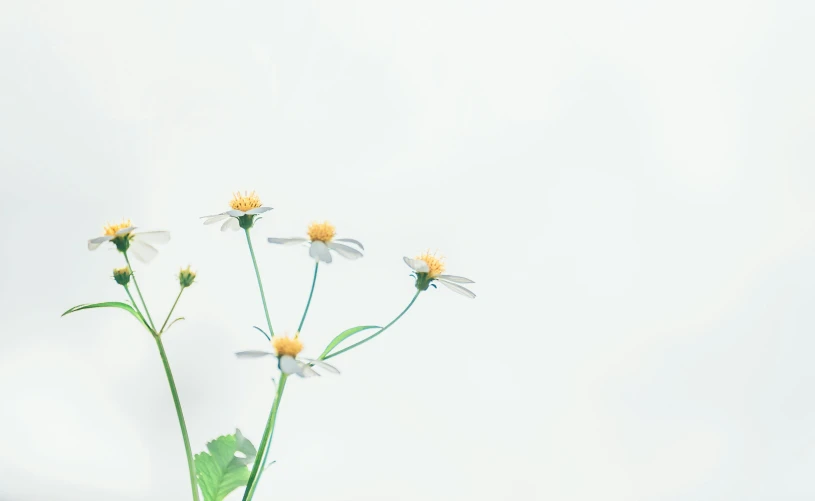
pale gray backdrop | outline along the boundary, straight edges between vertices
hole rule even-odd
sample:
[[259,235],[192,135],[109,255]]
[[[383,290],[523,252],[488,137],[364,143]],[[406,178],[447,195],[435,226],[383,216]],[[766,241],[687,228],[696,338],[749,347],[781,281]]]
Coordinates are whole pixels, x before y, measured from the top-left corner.
[[76,303],[124,298],[109,276],[122,262],[113,250],[86,251],[106,221],[126,216],[145,229],[169,229],[174,237],[152,265],[138,268],[151,309],[161,317],[173,299],[177,268],[191,263],[201,276],[177,308],[188,320],[175,326],[166,339],[196,452],[210,439],[238,428],[257,443],[271,400],[271,365],[236,361],[233,351],[262,348],[262,312],[243,236],[202,226],[198,217],[225,210],[232,190],[254,188],[274,211],[258,224],[256,245],[277,330],[295,330],[308,291],[312,266],[303,250],[265,245],[264,237],[301,235],[310,220],[328,218],[341,234],[366,243],[365,259],[325,266],[303,334],[308,354],[316,355],[333,335],[354,324],[387,322],[407,303],[414,290],[401,256],[437,248],[448,257],[449,272],[475,279],[476,300],[432,289],[392,332],[337,360],[342,376],[292,381],[283,403],[270,468],[255,499],[340,500],[802,500],[815,498],[815,313],[813,162],[815,3],[803,1],[516,1],[502,2],[262,1],[63,2],[4,0],[0,8],[0,187],[3,233],[0,257],[0,498],[4,501],[189,500],[185,460],[172,403],[154,343],[123,311],[94,311],[60,319],[59,314]]

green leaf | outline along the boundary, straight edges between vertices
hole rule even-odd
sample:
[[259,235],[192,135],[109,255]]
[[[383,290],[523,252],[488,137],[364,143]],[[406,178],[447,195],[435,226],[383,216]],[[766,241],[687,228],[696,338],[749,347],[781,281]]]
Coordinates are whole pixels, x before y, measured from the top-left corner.
[[[208,443],[207,448],[209,453],[205,452],[195,455],[194,460],[198,479],[205,501],[221,501],[234,490],[247,484],[251,473],[246,465],[253,463],[257,454],[255,447],[236,429],[235,434],[222,436]],[[244,457],[237,457],[235,453],[241,453]]]
[[60,316],[64,316],[81,310],[97,308],[106,308],[110,307],[115,308],[119,308],[129,312],[141,323],[149,330],[152,330],[147,323],[141,314],[128,304],[120,302],[104,302],[100,303],[79,305],[71,308]]
[[343,341],[349,337],[355,334],[364,330],[373,329],[377,329],[382,328],[379,326],[359,326],[350,328],[342,332],[333,339],[327,346],[323,352],[318,359],[323,359],[337,346]]

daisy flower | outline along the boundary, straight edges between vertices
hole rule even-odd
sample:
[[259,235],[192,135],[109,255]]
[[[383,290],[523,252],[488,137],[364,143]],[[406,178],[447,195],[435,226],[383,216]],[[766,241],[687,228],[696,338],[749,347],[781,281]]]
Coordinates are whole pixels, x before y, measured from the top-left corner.
[[99,237],[88,240],[88,249],[92,251],[107,242],[112,242],[120,252],[124,253],[129,251],[141,261],[145,263],[149,262],[157,255],[158,250],[150,244],[162,244],[167,243],[170,239],[170,234],[166,231],[153,231],[149,232],[133,233],[136,228],[132,224],[131,220],[128,219],[116,224],[107,224],[104,228],[104,235]]
[[277,358],[280,371],[288,375],[295,374],[301,377],[305,377],[320,376],[311,366],[317,366],[327,371],[335,374],[339,374],[339,370],[334,367],[320,360],[310,359],[298,356],[303,349],[303,345],[299,338],[299,332],[292,337],[277,335],[272,337],[271,342],[274,347],[275,353],[257,350],[238,352],[235,354],[240,358],[258,358],[268,356],[272,356]]
[[353,244],[364,250],[363,246],[359,241],[348,238],[335,239],[335,227],[326,221],[321,223],[315,222],[311,223],[307,230],[308,238],[301,237],[289,238],[268,238],[269,243],[288,245],[308,244],[309,248],[309,254],[313,259],[327,263],[332,263],[332,256],[330,251],[334,251],[348,259],[356,259],[363,256],[361,251],[346,244]]
[[416,284],[417,289],[423,291],[428,289],[432,282],[437,281],[454,291],[469,298],[474,298],[475,294],[459,284],[468,284],[475,283],[471,280],[463,277],[443,274],[445,270],[445,266],[441,258],[431,254],[427,252],[414,258],[404,257],[405,263],[415,272]]
[[207,225],[219,222],[224,221],[221,227],[221,231],[245,229],[252,228],[255,216],[266,212],[273,209],[270,207],[263,207],[258,195],[253,191],[250,193],[246,192],[242,195],[238,192],[233,194],[233,198],[230,202],[231,210],[216,215],[204,216],[204,224]]

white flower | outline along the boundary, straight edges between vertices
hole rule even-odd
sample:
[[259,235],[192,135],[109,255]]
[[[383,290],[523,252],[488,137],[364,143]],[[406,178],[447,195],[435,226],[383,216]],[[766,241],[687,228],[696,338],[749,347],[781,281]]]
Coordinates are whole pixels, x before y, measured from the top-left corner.
[[136,228],[132,224],[130,220],[124,220],[120,223],[116,224],[109,224],[104,227],[104,236],[93,238],[88,241],[88,250],[94,250],[106,242],[112,242],[120,252],[125,252],[129,251],[142,262],[147,263],[157,256],[158,250],[150,244],[164,244],[170,241],[170,233],[166,231],[153,231],[149,232],[133,233]]
[[427,290],[433,281],[438,281],[450,289],[464,296],[471,298],[476,297],[473,292],[458,284],[470,284],[475,283],[471,280],[463,277],[443,274],[445,267],[441,259],[427,252],[415,258],[404,257],[405,263],[416,272],[416,287],[420,290]]
[[302,343],[299,339],[299,333],[292,338],[287,336],[274,336],[271,341],[275,349],[275,353],[258,350],[254,350],[238,352],[235,354],[240,358],[259,358],[269,356],[274,357],[278,359],[278,366],[281,372],[289,375],[293,374],[303,377],[311,377],[321,375],[312,368],[316,366],[335,374],[339,374],[339,370],[333,366],[320,360],[311,359],[298,356],[303,347]]
[[268,238],[269,242],[275,244],[291,245],[308,244],[309,248],[309,254],[313,259],[327,263],[332,263],[332,256],[330,251],[334,251],[346,258],[351,259],[356,259],[364,256],[361,251],[346,244],[348,243],[353,244],[364,250],[363,246],[359,241],[349,238],[335,239],[335,227],[326,221],[322,223],[315,222],[310,224],[307,231],[308,238]]
[[264,213],[273,209],[270,207],[263,207],[257,194],[253,191],[252,193],[246,193],[242,195],[238,193],[233,194],[233,200],[230,201],[231,210],[218,214],[203,217],[205,225],[213,224],[219,222],[224,221],[221,227],[221,231],[225,231],[229,230],[236,231],[242,228],[250,228],[253,224],[254,216]]

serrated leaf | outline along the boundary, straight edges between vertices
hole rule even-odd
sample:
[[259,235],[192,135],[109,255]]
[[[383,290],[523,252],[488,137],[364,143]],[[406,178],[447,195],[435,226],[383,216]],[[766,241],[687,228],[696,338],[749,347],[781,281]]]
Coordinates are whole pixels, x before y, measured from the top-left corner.
[[[250,476],[250,472],[247,465],[254,462],[257,452],[255,447],[236,429],[235,434],[221,436],[207,444],[208,453],[204,452],[196,455],[194,459],[198,479],[205,501],[221,501],[234,490],[247,484]],[[241,453],[243,457],[236,456],[236,453]]]
[[337,346],[343,341],[349,337],[355,334],[364,330],[371,329],[377,329],[382,328],[379,326],[357,326],[346,330],[337,335],[327,346],[323,352],[318,359],[323,359]]
[[128,304],[120,302],[101,302],[103,303],[85,304],[76,306],[64,312],[61,316],[67,315],[71,313],[87,309],[100,308],[119,308],[129,312],[131,314],[143,325],[149,330],[152,330],[141,314]]

